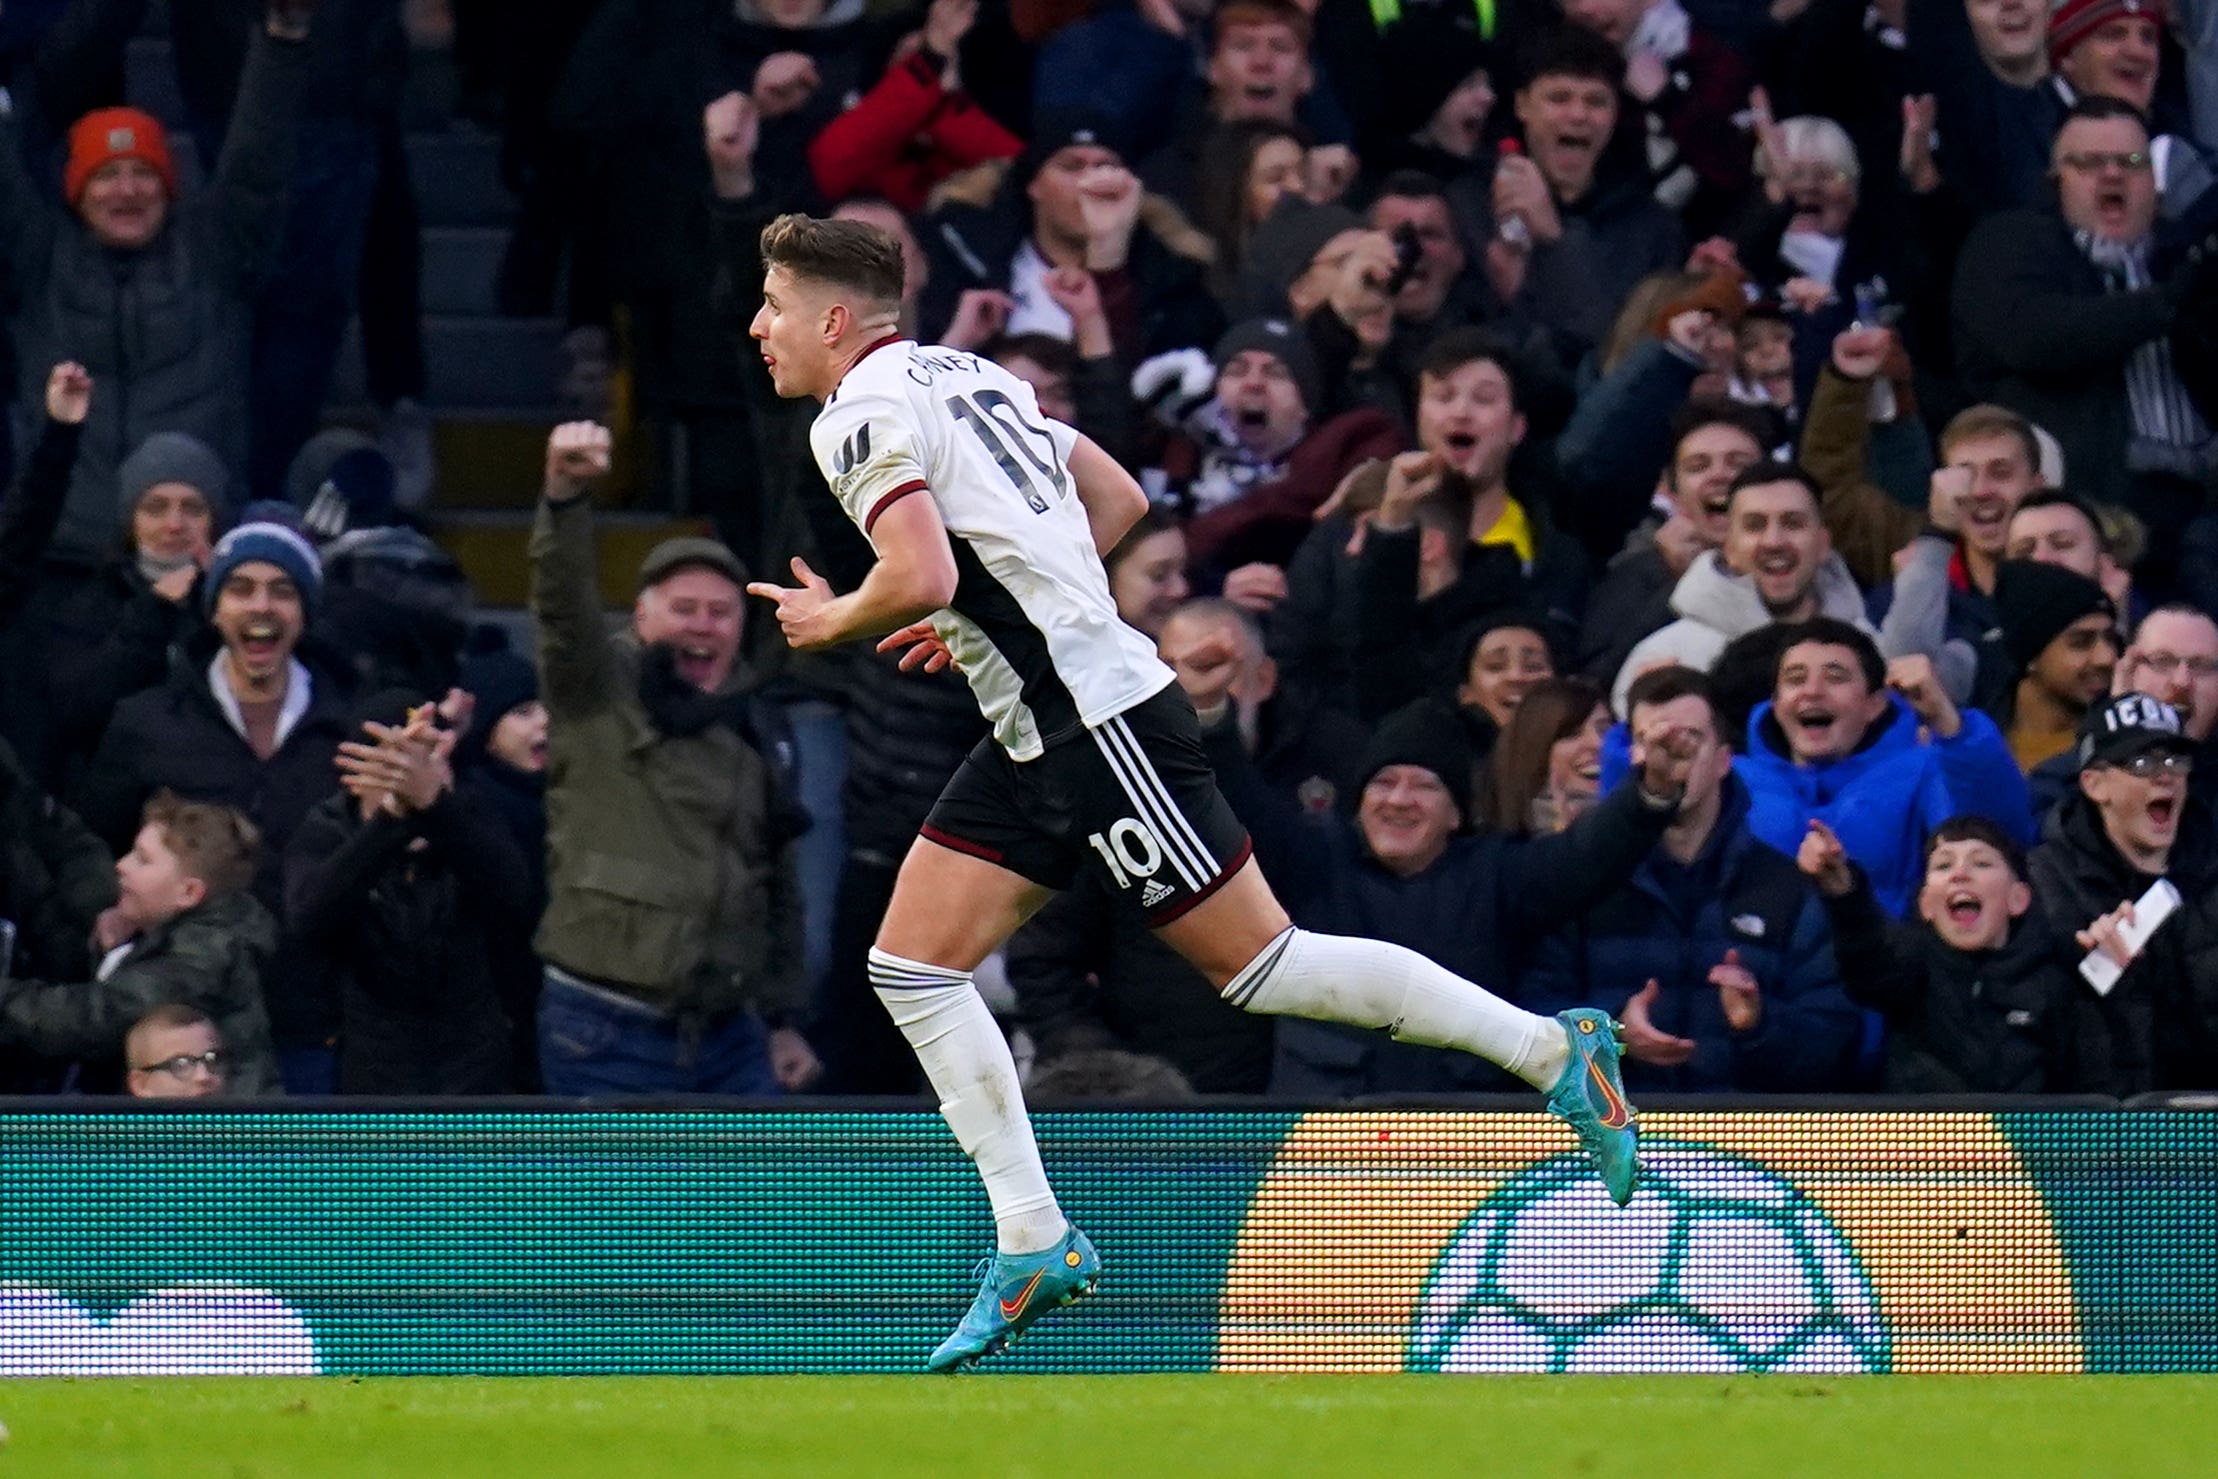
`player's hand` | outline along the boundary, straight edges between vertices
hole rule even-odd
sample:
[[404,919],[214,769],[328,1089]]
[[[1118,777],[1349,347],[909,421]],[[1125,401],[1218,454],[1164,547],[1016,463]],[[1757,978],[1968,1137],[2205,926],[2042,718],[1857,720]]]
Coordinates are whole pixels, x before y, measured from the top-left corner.
[[585,495],[611,469],[612,437],[607,428],[589,420],[559,424],[550,435],[546,448],[543,493],[549,503],[566,503]]
[[1177,645],[1163,647],[1161,657],[1177,674],[1177,681],[1206,725],[1218,721],[1240,674],[1239,651],[1220,623]]
[[137,932],[137,926],[120,903],[106,909],[97,916],[93,926],[92,935],[95,945],[103,954],[116,948],[132,938]]
[[1675,803],[1683,799],[1691,777],[1692,766],[1701,746],[1701,735],[1696,729],[1686,726],[1675,726],[1652,720],[1648,727],[1636,734],[1631,749],[1631,762],[1638,772],[1641,789],[1650,797]]
[[1418,451],[1399,453],[1389,461],[1382,500],[1375,518],[1379,528],[1386,531],[1408,530],[1415,522],[1417,507],[1441,488],[1448,466],[1439,454]]
[[1264,562],[1255,562],[1237,568],[1226,576],[1222,589],[1224,599],[1258,616],[1266,615],[1289,594],[1289,587],[1285,571],[1278,566]]
[[2076,932],[2075,938],[2082,949],[2101,953],[2121,968],[2131,964],[2134,954],[2121,936],[2121,932],[2134,918],[2134,906],[2129,900],[2093,921],[2087,928]]
[[1737,1034],[1751,1032],[1759,1025],[1762,1015],[1762,998],[1757,980],[1740,962],[1737,951],[1729,948],[1723,961],[1709,972],[1707,980],[1718,988],[1720,1005],[1730,1030]]
[[1513,216],[1523,219],[1532,242],[1553,243],[1562,235],[1561,217],[1548,182],[1536,163],[1523,153],[1500,157],[1497,161],[1491,189],[1491,204],[1494,217],[1498,222]]
[[954,315],[939,341],[948,347],[975,352],[1002,333],[1015,306],[1014,299],[1007,293],[991,289],[966,289],[959,294]]
[[1929,481],[1928,519],[1935,528],[1950,534],[1961,532],[1966,504],[1973,494],[1973,473],[1969,467],[1947,466],[1934,470]]
[[761,63],[754,77],[751,93],[755,107],[763,119],[776,119],[795,112],[807,103],[819,84],[819,74],[814,60],[804,53],[786,51],[772,54]]
[[788,1092],[798,1092],[810,1086],[823,1073],[823,1063],[802,1034],[791,1028],[776,1028],[769,1031],[767,1046],[771,1069],[780,1087]]
[[1887,685],[1902,697],[1936,738],[1953,739],[1962,729],[1961,715],[1945,690],[1929,657],[1923,654],[1911,654],[1893,659],[1887,666]]
[[733,91],[710,102],[703,110],[704,149],[719,198],[737,200],[753,193],[755,155],[760,135],[760,114],[753,100],[745,92]]
[[776,616],[790,646],[797,650],[808,650],[833,645],[836,639],[824,617],[824,610],[835,598],[829,583],[811,569],[804,560],[797,556],[790,561],[793,574],[802,583],[796,587],[781,587],[769,582],[752,582],[747,588],[749,593],[777,602]]
[[83,366],[74,362],[62,362],[53,367],[46,382],[45,406],[48,417],[54,421],[71,425],[82,425],[89,413],[93,390],[93,379]]
[[1823,822],[1812,818],[1798,849],[1796,859],[1799,870],[1811,880],[1821,894],[1830,898],[1844,897],[1854,889],[1854,874],[1844,847],[1835,833]]
[[1878,374],[1892,350],[1894,337],[1889,329],[1873,327],[1857,327],[1843,331],[1833,339],[1831,354],[1832,366],[1843,376],[1852,380],[1867,380]]
[[1651,978],[1641,990],[1629,999],[1618,1015],[1624,1029],[1621,1038],[1624,1054],[1634,1060],[1660,1067],[1674,1067],[1689,1062],[1699,1047],[1693,1040],[1665,1033],[1654,1025],[1650,1012],[1660,993],[1660,982]]
[[1144,194],[1139,178],[1120,164],[1100,164],[1083,171],[1078,180],[1078,202],[1082,225],[1087,239],[1086,268],[1092,272],[1116,271],[1125,267]]
[[875,649],[881,653],[902,652],[897,668],[903,672],[922,671],[929,674],[939,673],[954,665],[951,652],[928,619],[903,627],[879,640]]

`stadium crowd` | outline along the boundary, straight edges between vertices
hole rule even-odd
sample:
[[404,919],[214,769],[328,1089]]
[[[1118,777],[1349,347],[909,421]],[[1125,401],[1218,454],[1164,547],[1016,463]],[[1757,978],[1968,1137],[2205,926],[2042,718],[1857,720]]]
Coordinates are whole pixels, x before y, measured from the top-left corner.
[[[845,590],[871,558],[805,454],[812,405],[776,401],[745,329],[760,299],[759,230],[782,211],[839,212],[898,236],[911,267],[903,332],[996,359],[1140,476],[1155,508],[1107,560],[1115,602],[1175,669],[1270,883],[1305,928],[1395,940],[1539,1013],[1592,1002],[1620,1015],[1633,1092],[2137,1093],[2218,1087],[2218,199],[2218,0],[1479,0],[945,0],[898,12],[859,0],[172,0],[167,16],[191,138],[122,103],[122,57],[146,0],[46,0],[0,17],[0,290],[17,395],[0,553],[0,1092],[915,1094],[917,1065],[868,988],[864,960],[903,852],[983,723],[959,674],[908,672],[868,648],[794,659],[741,590],[797,553]],[[615,356],[659,448],[659,491],[715,524],[647,555],[629,616],[601,610],[594,495],[611,440],[590,423],[553,429],[533,532],[529,644],[503,641],[442,549],[396,97],[420,11],[450,9],[466,106],[501,130],[519,205],[501,288],[513,310],[566,312],[573,357]],[[1035,1097],[1273,1094],[1319,1099],[1513,1088],[1480,1060],[1226,1005],[1101,879],[1055,898],[1005,952],[1007,1022],[1030,1041]],[[1675,815],[1641,805],[1626,736],[1652,718],[1708,736]],[[323,428],[341,337],[359,316],[377,426]],[[835,743],[793,722],[831,704]]]

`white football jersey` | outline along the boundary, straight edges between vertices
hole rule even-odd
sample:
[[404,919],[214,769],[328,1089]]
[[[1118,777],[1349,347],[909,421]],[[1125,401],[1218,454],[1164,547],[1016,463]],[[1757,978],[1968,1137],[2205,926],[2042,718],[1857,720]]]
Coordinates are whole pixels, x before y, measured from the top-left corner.
[[812,424],[811,448],[832,491],[867,538],[881,512],[912,493],[931,497],[947,529],[959,572],[955,599],[932,617],[933,626],[967,677],[997,741],[1021,761],[1152,696],[1175,679],[1149,639],[1119,618],[1068,461],[1078,434],[1040,413],[1030,386],[986,358],[902,339],[873,348],[852,366]]

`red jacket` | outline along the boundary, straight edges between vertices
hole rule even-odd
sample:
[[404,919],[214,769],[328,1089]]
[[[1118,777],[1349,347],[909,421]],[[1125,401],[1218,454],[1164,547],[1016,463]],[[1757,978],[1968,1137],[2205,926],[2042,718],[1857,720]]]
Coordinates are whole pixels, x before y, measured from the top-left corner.
[[932,188],[949,175],[990,160],[1016,157],[1024,142],[995,121],[966,94],[948,88],[934,60],[920,50],[896,64],[858,102],[827,125],[808,146],[808,159],[817,187],[833,203],[861,194],[879,195],[904,212],[921,211]]

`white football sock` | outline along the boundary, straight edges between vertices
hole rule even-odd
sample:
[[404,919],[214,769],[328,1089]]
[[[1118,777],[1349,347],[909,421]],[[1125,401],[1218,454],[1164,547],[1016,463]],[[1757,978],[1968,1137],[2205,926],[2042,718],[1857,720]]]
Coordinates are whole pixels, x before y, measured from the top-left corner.
[[1289,927],[1224,987],[1224,998],[1246,1010],[1389,1029],[1396,1040],[1459,1049],[1489,1059],[1544,1092],[1553,1088],[1569,1060],[1569,1039],[1558,1022],[1525,1011],[1450,972],[1412,950],[1386,942],[1318,934]]
[[994,1211],[999,1249],[1005,1253],[1034,1253],[1054,1247],[1068,1228],[1044,1172],[1008,1044],[967,973],[904,959],[873,948],[867,959],[872,987],[915,1052],[939,1100],[942,1113],[959,1144],[976,1162]]

